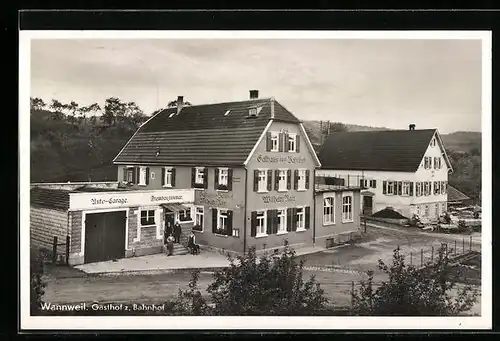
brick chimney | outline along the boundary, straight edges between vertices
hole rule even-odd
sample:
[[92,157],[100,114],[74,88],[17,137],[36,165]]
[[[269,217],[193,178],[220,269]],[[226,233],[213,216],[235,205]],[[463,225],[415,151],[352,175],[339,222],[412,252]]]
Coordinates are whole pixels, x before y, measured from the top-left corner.
[[182,109],[184,104],[183,97],[184,96],[178,96],[177,99],[177,114],[179,114]]
[[415,124],[410,124],[409,127],[410,132],[411,130],[415,130]]
[[250,99],[257,99],[258,97],[258,90],[250,90]]

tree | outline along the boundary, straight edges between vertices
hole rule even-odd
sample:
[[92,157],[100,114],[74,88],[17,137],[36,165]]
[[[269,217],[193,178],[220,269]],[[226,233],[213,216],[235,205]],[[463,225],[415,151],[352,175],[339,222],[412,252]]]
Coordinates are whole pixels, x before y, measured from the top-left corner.
[[45,108],[46,107],[46,103],[43,100],[43,99],[35,97],[36,98],[30,97],[30,106],[31,110],[41,110]]
[[[167,105],[167,108],[170,108],[177,107],[177,100],[172,100],[174,101],[170,101]],[[184,101],[183,104],[184,106],[188,106],[193,105],[190,102],[186,101]]]
[[105,100],[104,112],[102,116],[104,121],[109,126],[114,125],[119,117],[125,116],[125,108],[124,104],[120,99],[115,97],[112,97]]
[[63,109],[63,104],[59,101],[55,99],[52,99],[50,106],[51,109],[56,112],[61,112]]
[[398,246],[394,251],[392,264],[388,265],[379,259],[378,268],[388,276],[388,280],[382,282],[378,288],[374,290],[373,271],[367,271],[368,279],[361,282],[361,288],[352,292],[352,312],[356,315],[387,316],[453,316],[469,310],[477,300],[477,294],[469,285],[457,290],[455,299],[450,295],[450,291],[455,289],[457,282],[455,277],[450,273],[448,253],[442,248],[439,250],[437,262],[434,264],[428,263],[424,269],[418,269],[411,265],[406,264]]

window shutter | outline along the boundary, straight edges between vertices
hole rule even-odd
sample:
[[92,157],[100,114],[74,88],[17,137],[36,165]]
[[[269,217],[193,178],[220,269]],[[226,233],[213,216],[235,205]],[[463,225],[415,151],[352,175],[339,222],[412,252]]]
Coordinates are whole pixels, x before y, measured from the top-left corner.
[[291,181],[292,173],[290,169],[288,169],[287,172],[287,189],[290,190],[291,188]]
[[278,191],[279,187],[279,170],[275,170],[275,191]]
[[228,169],[228,190],[231,191],[232,191],[232,183],[233,173],[233,169]]
[[383,194],[386,194],[387,192],[387,181],[383,181]]
[[278,211],[276,210],[272,210],[273,218],[273,227],[272,232],[273,234],[277,234],[278,230],[278,219],[277,215]]
[[204,173],[204,188],[207,189],[208,187],[208,169],[206,166],[203,171]]
[[217,229],[217,213],[218,213],[216,208],[213,208],[212,211],[212,232],[215,233],[216,233]]
[[150,172],[150,168],[148,167],[146,167],[146,185],[149,185]]
[[412,196],[413,196],[414,188],[414,184],[413,182],[409,182],[409,195]]
[[283,150],[286,152],[290,151],[289,150],[289,135],[287,134],[282,135],[284,136],[284,146]]
[[300,150],[299,147],[300,149],[300,136],[298,135],[296,135],[296,150],[297,154]]
[[306,170],[306,172],[305,177],[306,175],[305,184],[305,188],[308,189],[309,189],[310,181],[310,170]]
[[297,208],[292,208],[292,231],[296,231],[297,227]]
[[294,170],[294,190],[297,190],[298,188],[298,175],[299,171],[298,170]]
[[279,147],[279,149],[278,147],[279,152],[283,152],[284,148],[283,149],[284,145],[284,135],[283,133],[279,133],[278,143]]
[[165,167],[162,167],[162,171],[161,182],[162,186],[165,186],[165,177],[166,171]]
[[125,167],[122,168],[123,172],[123,178],[122,176],[123,182],[127,182],[127,168]]
[[217,189],[219,185],[219,168],[215,168],[215,172],[214,185],[214,189]]
[[309,229],[310,227],[310,206],[306,206],[308,207],[305,207],[305,229]]
[[233,212],[232,210],[228,210],[227,213],[227,235],[232,236],[233,222]]
[[266,233],[269,235],[271,235],[273,230],[273,214],[274,210],[268,210],[267,212]]
[[271,132],[267,132],[266,135],[266,150],[267,152],[271,151],[272,145],[271,136]]
[[287,231],[292,231],[293,217],[293,208],[288,208],[287,211]]
[[258,190],[258,175],[259,171],[258,170],[254,170],[254,192],[257,192]]
[[134,170],[133,183],[136,184],[139,182],[140,170],[140,168],[139,167],[135,167]]
[[400,181],[397,182],[398,191],[398,195],[402,195],[402,182]]
[[267,173],[267,191],[272,191],[272,174],[273,174],[272,170],[268,170]]
[[192,170],[191,185],[193,189],[195,186],[196,169],[195,166],[194,168],[193,166]]
[[251,214],[251,237],[255,237],[256,235],[257,216],[257,212],[256,211],[252,211]]
[[446,192],[446,185],[444,180],[442,183],[442,194],[445,194]]
[[372,180],[372,187],[375,188],[376,188],[377,182],[376,180]]
[[171,171],[171,183],[172,187],[175,187],[176,173],[176,168],[172,168]]

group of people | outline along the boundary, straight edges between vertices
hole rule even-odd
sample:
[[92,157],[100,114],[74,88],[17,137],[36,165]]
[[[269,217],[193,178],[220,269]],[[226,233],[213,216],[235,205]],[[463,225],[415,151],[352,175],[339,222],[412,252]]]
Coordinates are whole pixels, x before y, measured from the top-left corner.
[[[172,226],[171,222],[168,220],[164,233],[164,243],[167,248],[167,256],[173,255],[174,243],[180,243],[180,237],[182,232],[180,224],[177,222]],[[199,254],[200,250],[199,246],[196,242],[194,233],[192,231],[188,238],[188,248],[191,254]]]

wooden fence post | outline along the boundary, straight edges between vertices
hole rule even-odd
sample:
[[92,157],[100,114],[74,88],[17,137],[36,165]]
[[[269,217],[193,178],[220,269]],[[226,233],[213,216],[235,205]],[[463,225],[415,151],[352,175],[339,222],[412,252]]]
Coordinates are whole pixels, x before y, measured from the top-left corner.
[[465,253],[465,240],[466,239],[462,238],[462,245],[463,243],[462,247],[463,245],[462,252],[463,253]]
[[364,224],[364,232],[366,233],[367,226],[366,223],[366,217],[363,218]]
[[57,236],[54,236],[53,241],[52,259],[52,262],[55,264],[57,260],[57,248],[58,240]]
[[423,249],[421,249],[421,268],[423,265]]
[[353,306],[354,302],[354,281],[352,281],[351,286],[351,307]]
[[457,250],[456,252],[457,244],[456,239],[454,242],[454,251],[455,257],[457,254]]
[[470,235],[469,242],[469,251],[473,250],[472,249],[472,235]]
[[412,252],[410,252],[410,265],[412,265]]
[[68,234],[66,237],[66,255],[65,255],[66,257],[65,262],[66,260],[66,265],[70,264],[69,263],[69,259],[70,245],[70,237]]
[[434,250],[434,246],[432,246],[431,251],[431,263],[433,263],[433,260],[434,256],[433,258]]

